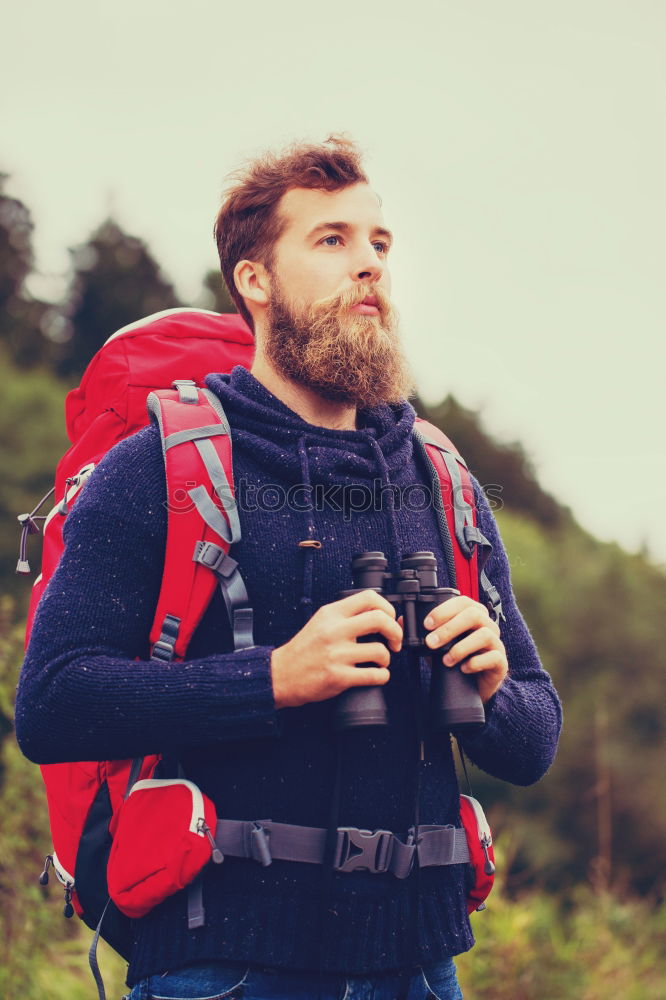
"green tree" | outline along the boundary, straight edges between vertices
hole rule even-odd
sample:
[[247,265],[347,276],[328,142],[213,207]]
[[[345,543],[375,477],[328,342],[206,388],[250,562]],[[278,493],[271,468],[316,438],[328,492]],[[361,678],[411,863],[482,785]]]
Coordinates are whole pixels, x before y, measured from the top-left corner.
[[[3,392],[0,398],[0,465],[4,472],[0,480],[0,517],[6,528],[0,535],[0,593],[13,592],[22,607],[27,605],[30,581],[15,575],[19,544],[20,532],[17,516],[34,508],[36,503],[53,485],[55,466],[69,444],[65,429],[63,409],[64,387],[55,377],[44,370],[20,371],[0,351],[0,360],[5,378]],[[39,544],[36,537],[29,539],[28,556],[35,573],[39,571]],[[41,513],[48,513],[48,506]]]
[[500,487],[502,503],[514,510],[518,510],[547,527],[554,527],[570,516],[568,510],[561,505],[539,485],[534,469],[522,446],[518,442],[506,443],[497,441],[483,428],[480,414],[462,406],[453,396],[449,395],[438,405],[429,408],[418,399],[415,405],[418,413],[441,428],[452,440],[469,465],[470,469],[484,487]]
[[34,228],[30,211],[22,201],[7,194],[4,186],[9,176],[0,172],[0,341],[5,347],[14,363],[24,368],[32,367],[44,361],[48,353],[49,344],[44,335],[45,329],[56,320],[57,310],[45,303],[35,299],[26,291],[25,282],[33,267],[34,259],[32,245],[32,236]]
[[68,377],[80,375],[92,357],[109,336],[124,326],[154,312],[174,307],[179,304],[174,288],[165,276],[143,241],[126,233],[113,219],[107,219],[91,236],[88,241],[71,252],[74,271],[65,307],[69,327],[67,339],[58,347],[56,370],[60,375]]

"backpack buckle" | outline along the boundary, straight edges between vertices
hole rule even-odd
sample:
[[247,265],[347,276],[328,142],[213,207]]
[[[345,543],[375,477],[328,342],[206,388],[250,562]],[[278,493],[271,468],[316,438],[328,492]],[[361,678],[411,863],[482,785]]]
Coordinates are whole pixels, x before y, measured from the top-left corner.
[[394,836],[391,831],[381,829],[373,831],[350,827],[340,827],[333,861],[333,869],[340,872],[350,872],[358,870],[365,870],[376,874],[388,872],[392,854]]

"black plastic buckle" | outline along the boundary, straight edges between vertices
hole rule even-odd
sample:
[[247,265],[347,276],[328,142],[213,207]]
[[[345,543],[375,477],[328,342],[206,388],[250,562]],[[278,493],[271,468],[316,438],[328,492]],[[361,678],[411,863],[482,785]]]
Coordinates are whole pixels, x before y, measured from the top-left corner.
[[333,863],[334,870],[341,872],[350,872],[358,870],[364,870],[378,874],[388,872],[393,846],[393,832],[386,830],[379,830],[373,831],[356,828],[347,827],[338,829],[338,838]]

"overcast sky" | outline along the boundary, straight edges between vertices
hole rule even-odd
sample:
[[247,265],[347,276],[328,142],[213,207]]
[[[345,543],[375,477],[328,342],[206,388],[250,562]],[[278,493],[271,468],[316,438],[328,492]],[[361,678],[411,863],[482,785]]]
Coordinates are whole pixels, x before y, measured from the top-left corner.
[[82,0],[26,0],[4,8],[0,79],[1,169],[12,174],[7,190],[25,200],[34,216],[40,294],[59,295],[69,261],[67,248],[78,244],[112,211],[124,227],[147,242],[186,302],[197,297],[205,270],[218,266],[210,229],[226,174],[248,155],[295,138],[322,139],[333,131],[347,131],[366,152],[366,165],[396,239],[392,260],[394,292],[407,349],[426,402],[436,402],[451,390],[467,406],[481,409],[486,428],[501,439],[521,439],[545,487],[570,506],[585,528],[634,550],[645,542],[655,559],[666,564],[666,473],[663,456],[666,307],[666,4],[661,0],[397,0],[231,4],[213,0],[120,0],[104,5]]

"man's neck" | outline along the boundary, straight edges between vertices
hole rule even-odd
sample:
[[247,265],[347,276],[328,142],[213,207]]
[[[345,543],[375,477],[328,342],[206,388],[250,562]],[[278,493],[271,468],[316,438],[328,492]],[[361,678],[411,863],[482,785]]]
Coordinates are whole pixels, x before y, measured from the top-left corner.
[[261,352],[257,351],[250,373],[271,393],[309,424],[335,430],[355,430],[357,426],[357,411],[355,405],[336,402],[324,398],[312,390],[282,376]]

